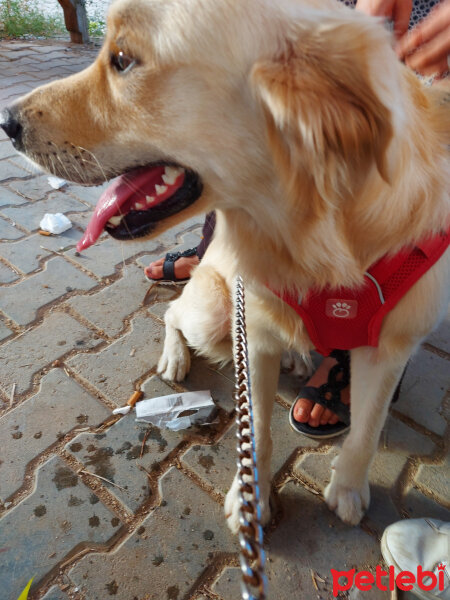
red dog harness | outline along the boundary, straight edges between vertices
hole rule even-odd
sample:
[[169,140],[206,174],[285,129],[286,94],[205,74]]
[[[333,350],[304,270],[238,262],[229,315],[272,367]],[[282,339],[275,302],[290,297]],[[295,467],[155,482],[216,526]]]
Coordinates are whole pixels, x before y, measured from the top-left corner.
[[360,288],[326,288],[319,292],[310,291],[303,299],[292,293],[276,294],[296,311],[302,319],[310,337],[316,348],[322,355],[328,356],[333,349],[348,350],[362,346],[377,346],[382,322],[385,316],[398,302],[426,271],[431,268],[442,255],[450,244],[450,229],[425,240],[412,249],[405,249],[393,256],[384,256],[365,273],[365,282]]

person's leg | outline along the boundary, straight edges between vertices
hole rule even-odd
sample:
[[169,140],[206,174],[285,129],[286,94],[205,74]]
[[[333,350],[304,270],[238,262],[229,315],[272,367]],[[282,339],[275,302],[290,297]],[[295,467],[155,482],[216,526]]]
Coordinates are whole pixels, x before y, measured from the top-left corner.
[[[215,213],[210,211],[206,216],[202,231],[203,237],[195,252],[189,256],[181,256],[173,261],[173,270],[174,276],[169,279],[175,281],[188,279],[193,268],[198,265],[206,250],[212,238],[215,225]],[[164,263],[170,260],[170,252],[169,254],[151,263],[143,270],[147,278],[155,280],[165,280],[164,271]]]
[[206,215],[205,220],[202,231],[202,239],[197,248],[197,255],[200,261],[202,259],[212,239],[213,234],[215,229],[216,221],[216,213],[213,211]]

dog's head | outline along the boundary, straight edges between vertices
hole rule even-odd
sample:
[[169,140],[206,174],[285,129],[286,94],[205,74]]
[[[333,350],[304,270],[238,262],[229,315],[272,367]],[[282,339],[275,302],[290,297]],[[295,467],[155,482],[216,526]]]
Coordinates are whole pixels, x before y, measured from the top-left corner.
[[[92,244],[104,228],[119,240],[157,233],[196,212],[212,208],[257,208],[260,196],[285,198],[295,211],[315,212],[334,195],[353,189],[374,168],[386,178],[385,158],[396,111],[392,78],[386,84],[395,61],[386,32],[371,20],[337,4],[336,0],[283,1],[251,0],[243,3],[227,0],[116,0],[110,11],[106,40],[94,64],[78,74],[36,89],[4,112],[1,124],[18,149],[47,170],[72,181],[92,185],[120,176],[102,196],[81,248]],[[303,190],[312,183],[315,191],[303,207],[297,206]]]

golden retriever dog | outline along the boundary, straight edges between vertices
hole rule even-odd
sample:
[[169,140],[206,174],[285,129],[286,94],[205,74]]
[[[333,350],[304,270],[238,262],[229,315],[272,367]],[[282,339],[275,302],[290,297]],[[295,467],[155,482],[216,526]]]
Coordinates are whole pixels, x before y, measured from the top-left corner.
[[[269,520],[270,464],[271,451],[270,422],[283,348],[307,354],[314,346],[299,314],[272,291],[289,291],[301,298],[313,290],[363,287],[366,270],[382,257],[416,245],[449,227],[448,160],[446,146],[450,136],[449,112],[438,89],[426,88],[396,59],[390,35],[379,21],[327,0],[116,0],[109,11],[107,37],[95,63],[81,73],[42,87],[25,96],[4,112],[0,122],[21,152],[52,173],[89,186],[120,175],[101,198],[79,248],[90,246],[104,229],[118,239],[154,236],[194,214],[216,209],[217,223],[214,239],[179,299],[172,303],[165,316],[166,338],[158,372],[166,379],[181,381],[190,369],[190,348],[217,361],[230,359],[232,292],[235,275],[240,272],[246,284],[248,336],[263,519]],[[368,474],[391,397],[411,354],[442,317],[448,302],[450,253],[444,253],[384,317],[377,345],[351,348],[351,430],[334,465],[331,480],[325,492],[326,503],[347,523],[358,524],[369,503]],[[236,479],[226,498],[225,512],[232,531],[239,525]]]

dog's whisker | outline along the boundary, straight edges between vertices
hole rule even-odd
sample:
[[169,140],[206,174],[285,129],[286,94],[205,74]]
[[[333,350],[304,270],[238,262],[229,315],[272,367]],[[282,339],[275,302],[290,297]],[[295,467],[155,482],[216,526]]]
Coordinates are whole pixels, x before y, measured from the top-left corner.
[[78,168],[76,161],[71,155],[70,158],[70,164],[71,168],[73,168],[75,172],[79,175],[80,181],[82,183],[86,181],[86,177],[83,173],[81,169]]
[[68,180],[69,179],[70,181],[71,177],[70,173],[69,171],[59,155],[56,155],[56,157],[64,170],[66,174]]
[[48,169],[54,173],[56,173],[56,170],[55,165],[53,159],[54,158],[50,155],[48,155],[49,160],[51,164],[51,169]]
[[[78,149],[82,151],[86,152],[91,155],[100,170],[105,181],[106,182],[108,181],[108,177],[107,177],[103,167],[98,159],[94,153],[80,146],[77,146]],[[81,152],[80,155],[83,159]]]

